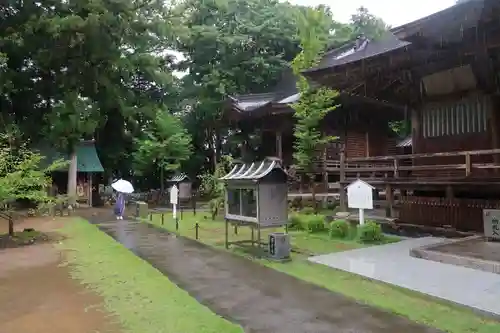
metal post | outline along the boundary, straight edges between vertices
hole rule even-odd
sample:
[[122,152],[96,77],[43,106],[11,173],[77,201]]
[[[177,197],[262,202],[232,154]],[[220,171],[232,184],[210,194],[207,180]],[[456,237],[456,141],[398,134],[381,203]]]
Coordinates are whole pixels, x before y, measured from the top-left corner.
[[154,220],[153,219],[153,213],[150,213],[149,218],[150,221]]
[[164,225],[164,214],[162,211],[161,216],[161,224]]
[[236,225],[234,225],[234,234],[237,235],[238,235],[238,226]]
[[182,221],[183,217],[183,205],[179,204],[180,212],[180,218]]
[[199,225],[197,222],[195,225],[195,237],[197,241],[199,238]]
[[179,221],[177,217],[176,217],[175,221],[176,227],[176,231],[180,230],[179,229]]

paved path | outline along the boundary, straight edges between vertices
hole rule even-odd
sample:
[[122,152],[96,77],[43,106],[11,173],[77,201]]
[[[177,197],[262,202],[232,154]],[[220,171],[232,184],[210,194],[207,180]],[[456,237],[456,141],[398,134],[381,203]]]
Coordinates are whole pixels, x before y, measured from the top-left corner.
[[438,331],[413,323],[406,319],[355,302],[340,295],[307,283],[252,262],[244,258],[205,246],[197,242],[177,237],[146,223],[137,223],[124,220],[99,224],[101,229],[122,243],[139,256],[149,262],[194,297],[217,313],[242,325],[247,333],[381,333],[437,333]]
[[397,243],[318,256],[308,259],[311,261],[385,282],[457,303],[495,315],[500,315],[500,275],[462,267],[421,259],[413,258],[408,254],[411,248],[443,242],[442,238],[426,237],[422,238],[405,240]]

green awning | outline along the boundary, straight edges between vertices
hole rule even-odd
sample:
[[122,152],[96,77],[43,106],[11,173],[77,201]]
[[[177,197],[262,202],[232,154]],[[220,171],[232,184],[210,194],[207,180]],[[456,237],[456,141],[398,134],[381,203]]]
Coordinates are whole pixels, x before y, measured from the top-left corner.
[[97,172],[104,172],[104,170],[97,154],[95,146],[93,142],[85,142],[80,144],[76,147],[77,161],[77,171],[86,173]]
[[[90,141],[82,142],[76,146],[77,162],[77,171],[86,173],[95,172],[103,172],[104,170],[97,154],[94,142]],[[62,158],[69,161],[70,157],[66,154],[60,153],[54,148],[46,145],[38,148],[34,148],[42,155],[46,157],[41,163],[43,167],[46,167],[56,160]]]

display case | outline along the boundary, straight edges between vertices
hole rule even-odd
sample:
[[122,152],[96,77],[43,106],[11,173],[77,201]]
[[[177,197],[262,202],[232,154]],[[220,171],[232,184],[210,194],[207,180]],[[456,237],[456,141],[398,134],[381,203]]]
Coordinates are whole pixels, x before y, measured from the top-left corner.
[[277,158],[266,158],[265,160],[251,163],[237,163],[228,174],[221,178],[220,180],[225,182],[226,195],[225,206],[225,220],[233,222],[252,223],[262,227],[276,227],[288,224],[288,211],[287,198],[288,194],[287,175],[282,167],[281,160]]

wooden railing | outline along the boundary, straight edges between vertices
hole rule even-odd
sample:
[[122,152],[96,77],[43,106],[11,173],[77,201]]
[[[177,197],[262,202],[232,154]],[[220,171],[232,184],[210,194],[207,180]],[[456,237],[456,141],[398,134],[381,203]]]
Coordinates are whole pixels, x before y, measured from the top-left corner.
[[[491,172],[476,172],[474,171],[492,170],[496,170],[500,169],[500,149],[486,150],[433,153],[400,155],[367,157],[363,158],[345,158],[342,152],[339,164],[339,169],[341,181],[347,176],[351,174],[372,173],[384,173],[383,178],[420,178],[419,175],[426,178],[430,178],[443,177],[441,171],[445,171],[451,175],[450,171],[459,171],[453,174],[459,178],[466,178],[471,177],[483,178],[491,176]],[[435,163],[431,159],[439,160],[439,163]],[[449,163],[444,160],[454,160]],[[417,172],[427,171],[422,174]],[[485,160],[491,160],[491,162],[485,162]]]

